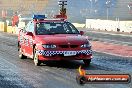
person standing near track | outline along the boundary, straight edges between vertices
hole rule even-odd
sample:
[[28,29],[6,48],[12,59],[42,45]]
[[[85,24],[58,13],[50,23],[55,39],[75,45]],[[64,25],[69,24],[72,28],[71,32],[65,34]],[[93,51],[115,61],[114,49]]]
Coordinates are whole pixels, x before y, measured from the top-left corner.
[[12,18],[12,24],[13,28],[15,26],[17,26],[18,28],[19,18],[17,14],[17,12],[16,11]]

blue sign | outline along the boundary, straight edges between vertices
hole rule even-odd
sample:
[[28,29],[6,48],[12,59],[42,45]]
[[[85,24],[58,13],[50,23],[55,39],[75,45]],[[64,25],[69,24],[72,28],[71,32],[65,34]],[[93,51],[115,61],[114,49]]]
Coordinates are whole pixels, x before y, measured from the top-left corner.
[[44,15],[33,15],[33,19],[45,19],[47,17]]

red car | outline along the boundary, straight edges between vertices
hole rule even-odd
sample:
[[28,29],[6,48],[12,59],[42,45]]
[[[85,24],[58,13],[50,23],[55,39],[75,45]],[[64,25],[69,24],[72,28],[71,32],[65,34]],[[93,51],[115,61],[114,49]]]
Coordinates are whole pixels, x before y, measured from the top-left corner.
[[83,60],[83,62],[87,65],[89,65],[91,61],[92,57],[92,54],[91,45],[88,39],[84,36],[83,35],[83,31],[78,31],[71,23],[64,20],[59,19],[44,19],[44,16],[42,15],[35,15],[33,20],[28,23],[25,28],[20,30],[18,36],[18,44],[19,58],[23,59],[24,58],[29,57],[33,59],[36,66],[40,65],[43,62],[47,60]]

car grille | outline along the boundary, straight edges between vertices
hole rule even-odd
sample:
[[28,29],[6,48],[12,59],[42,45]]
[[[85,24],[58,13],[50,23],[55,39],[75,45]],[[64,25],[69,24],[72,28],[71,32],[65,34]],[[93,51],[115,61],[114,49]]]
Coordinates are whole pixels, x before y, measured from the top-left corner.
[[77,48],[79,46],[77,45],[59,45],[60,48]]
[[59,45],[59,47],[64,48],[69,48],[69,46],[67,45]]
[[77,45],[70,45],[70,48],[77,48],[79,46]]

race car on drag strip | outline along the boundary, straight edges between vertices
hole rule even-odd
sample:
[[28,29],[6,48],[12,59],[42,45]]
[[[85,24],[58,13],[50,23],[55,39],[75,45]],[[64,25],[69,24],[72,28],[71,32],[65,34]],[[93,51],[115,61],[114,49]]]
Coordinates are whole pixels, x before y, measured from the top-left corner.
[[19,58],[23,59],[24,58],[29,57],[33,59],[36,66],[38,66],[45,61],[50,60],[83,60],[84,64],[88,66],[90,63],[92,58],[92,54],[91,45],[87,37],[82,35],[85,33],[82,31],[78,31],[75,26],[71,23],[63,19],[49,19],[45,18],[45,15],[34,15],[33,20],[28,23],[25,28],[24,28],[19,31],[18,38],[18,44]]

